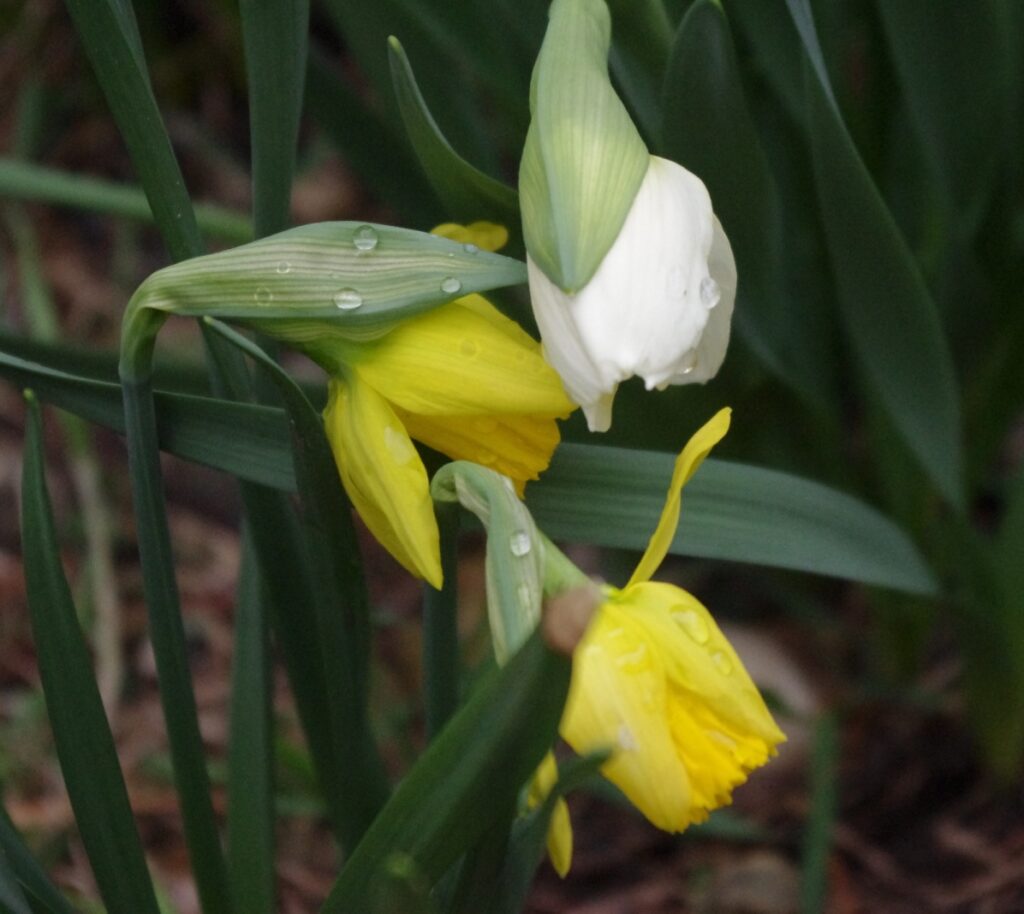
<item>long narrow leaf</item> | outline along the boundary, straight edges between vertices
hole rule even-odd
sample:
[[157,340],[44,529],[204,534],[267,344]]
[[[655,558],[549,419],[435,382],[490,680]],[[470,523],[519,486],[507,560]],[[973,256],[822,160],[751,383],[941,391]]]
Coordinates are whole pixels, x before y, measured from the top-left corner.
[[272,676],[269,634],[262,582],[250,537],[243,537],[242,562],[236,604],[228,767],[228,868],[235,907],[247,914],[272,914],[275,909],[274,876],[274,830]]
[[130,4],[113,0],[65,0],[76,28],[137,170],[155,219],[174,258],[183,259],[201,253],[202,243],[191,202],[153,94],[142,54],[141,42]]
[[243,0],[240,4],[247,72],[253,181],[253,223],[256,236],[261,237],[288,228],[291,185],[295,165],[296,145],[303,94],[308,38],[309,1],[302,0]]
[[[38,201],[100,213],[106,213],[140,221],[153,222],[154,216],[145,194],[138,187],[119,184],[83,175],[69,173],[26,162],[0,157],[0,197],[16,200]],[[195,207],[195,215],[200,228],[212,236],[236,243],[243,243],[253,239],[252,227],[244,216],[216,206],[201,204]]]
[[954,506],[963,507],[963,470],[959,399],[952,359],[934,304],[906,244],[854,146],[832,94],[806,0],[786,0],[815,73],[807,80],[808,125],[817,188],[843,316],[854,348],[870,380],[900,433],[938,490]]
[[29,898],[35,912],[43,911],[49,914],[74,914],[72,907],[54,886],[42,868],[25,845],[5,810],[0,807],[0,851],[6,859],[8,866],[22,888]]
[[20,884],[5,854],[0,850],[0,910],[5,914],[32,914],[30,907]]
[[34,395],[27,395],[29,406],[22,494],[22,532],[27,594],[42,683],[61,767],[79,830],[104,902],[113,914],[158,914],[158,907],[135,826],[113,741],[93,673],[90,653],[82,635],[63,570],[45,480],[40,409]]
[[481,835],[513,805],[517,793],[553,743],[567,693],[571,669],[569,659],[548,648],[538,630],[504,668],[494,669],[407,775],[346,864],[322,910],[322,914],[349,914],[370,909],[376,883],[388,862],[405,857],[432,886],[464,852],[475,846]]
[[336,782],[342,809],[342,844],[349,850],[354,847],[387,797],[387,783],[384,768],[372,737],[367,705],[371,630],[369,605],[351,513],[320,418],[298,386],[259,347],[225,325],[210,320],[209,326],[252,358],[270,376],[285,404],[291,435],[297,484],[309,543],[317,612],[315,622],[321,653],[335,757],[345,766]]
[[458,154],[443,135],[429,110],[416,82],[410,63],[400,42],[392,37],[389,41],[391,74],[400,112],[410,141],[431,184],[449,209],[452,218],[465,221],[489,219],[514,230],[519,224],[518,196],[516,191],[477,169]]
[[704,181],[735,253],[740,281],[735,322],[744,340],[768,367],[812,403],[820,404],[824,400],[829,374],[825,349],[808,335],[813,326],[783,291],[781,274],[782,240],[778,192],[745,100],[729,25],[722,7],[713,0],[698,0],[681,22],[672,48],[662,94],[662,143],[666,154],[688,168]]
[[[856,499],[828,487],[781,472],[711,459],[687,490],[687,507],[673,547],[674,553],[754,563],[830,575],[916,593],[935,593],[936,582],[911,540],[888,519]],[[671,473],[672,454],[563,443],[546,475],[528,488],[528,500],[545,532],[554,538],[642,550],[656,524]],[[264,484],[291,491],[296,487],[284,416],[278,409],[168,393],[157,394],[161,446],[173,454]],[[65,373],[52,366],[0,354],[0,375],[21,386],[32,385],[40,397],[96,422],[120,430],[124,427],[117,386]]]

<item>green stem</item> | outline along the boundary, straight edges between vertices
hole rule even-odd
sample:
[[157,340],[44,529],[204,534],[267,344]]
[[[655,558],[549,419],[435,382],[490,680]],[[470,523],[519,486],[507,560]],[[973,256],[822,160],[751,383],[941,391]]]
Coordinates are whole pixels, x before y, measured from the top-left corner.
[[428,738],[435,737],[458,708],[460,671],[459,640],[457,626],[457,548],[459,517],[458,505],[438,502],[435,506],[440,534],[443,585],[441,591],[426,585],[424,594],[423,659],[425,687],[426,723]]
[[130,473],[138,525],[138,542],[150,631],[175,778],[193,873],[204,913],[225,914],[231,911],[225,864],[211,798],[211,792],[189,668],[184,627],[180,611],[162,481],[151,378],[134,376],[121,372]]

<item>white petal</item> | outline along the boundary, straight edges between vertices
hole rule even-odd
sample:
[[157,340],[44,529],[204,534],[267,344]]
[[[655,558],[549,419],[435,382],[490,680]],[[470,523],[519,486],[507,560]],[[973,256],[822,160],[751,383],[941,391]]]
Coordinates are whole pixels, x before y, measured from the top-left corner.
[[[710,199],[702,181],[678,164],[652,156],[645,177],[618,237],[587,285],[572,296],[559,289],[528,259],[531,298],[549,362],[559,372],[571,397],[584,408],[592,430],[605,430],[610,422],[611,401],[619,382],[635,374],[643,377],[648,388],[709,379],[718,369],[725,354],[735,293],[735,268],[728,242],[712,212]],[[716,301],[714,282],[718,285],[717,303],[709,309],[708,302]]]

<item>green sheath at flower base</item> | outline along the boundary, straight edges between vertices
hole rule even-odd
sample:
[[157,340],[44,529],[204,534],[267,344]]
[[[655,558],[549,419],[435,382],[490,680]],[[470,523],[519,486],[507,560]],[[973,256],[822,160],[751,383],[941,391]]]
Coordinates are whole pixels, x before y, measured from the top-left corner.
[[650,159],[647,148],[611,84],[606,67],[611,38],[610,14],[604,0],[553,0],[547,32],[534,69],[531,90],[531,118],[520,169],[520,202],[525,242],[531,258],[564,292],[576,292],[588,282],[618,235],[646,173]]
[[122,331],[122,372],[133,378],[146,373],[154,337],[166,315],[209,316],[255,326],[280,339],[310,333],[327,322],[357,340],[381,335],[404,319],[459,296],[525,282],[525,266],[516,260],[432,234],[389,226],[352,222],[328,222],[306,225],[226,251],[177,263],[153,274],[139,287],[129,304]]

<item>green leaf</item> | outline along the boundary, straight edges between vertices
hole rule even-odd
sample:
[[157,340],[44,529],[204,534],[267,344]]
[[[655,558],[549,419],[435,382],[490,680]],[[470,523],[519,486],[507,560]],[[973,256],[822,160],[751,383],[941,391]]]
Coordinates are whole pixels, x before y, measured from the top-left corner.
[[[105,213],[139,221],[152,222],[154,217],[146,196],[139,188],[0,157],[0,196],[11,200],[38,201],[100,213]],[[199,227],[210,235],[237,244],[253,240],[252,226],[244,216],[216,206],[200,204],[194,208]]]
[[275,907],[274,846],[273,712],[272,664],[264,586],[249,532],[243,537],[242,560],[236,597],[235,628],[231,690],[230,730],[228,750],[228,872],[235,908],[248,914],[273,914]]
[[[814,482],[772,470],[708,458],[686,489],[681,521],[672,546],[672,554],[731,560],[831,575],[916,593],[935,594],[937,583],[912,542],[886,518],[854,498]],[[552,539],[573,540],[620,548],[643,549],[656,526],[672,472],[674,455],[617,448],[562,444],[540,482],[527,487],[527,502],[540,528]]]
[[394,126],[369,107],[357,91],[342,78],[325,52],[313,46],[310,52],[306,83],[306,109],[363,183],[414,227],[428,228],[444,219],[444,211],[403,139],[398,126]]
[[44,911],[50,914],[74,914],[73,909],[54,886],[40,865],[31,854],[4,810],[0,807],[0,853],[5,859],[8,867],[30,900],[35,912]]
[[815,76],[807,80],[808,125],[821,213],[836,280],[840,307],[853,347],[894,424],[938,490],[954,507],[963,508],[963,468],[959,400],[952,359],[934,304],[904,240],[856,150],[832,96],[808,8],[801,0],[786,0],[814,67]]
[[387,777],[374,740],[368,715],[369,661],[371,650],[370,609],[351,512],[321,420],[300,389],[278,365],[253,343],[223,324],[207,318],[210,327],[256,361],[261,370],[266,371],[281,396],[288,416],[295,472],[309,547],[316,606],[316,631],[319,644],[335,760],[344,767],[334,782],[339,794],[342,845],[348,851],[354,847],[388,796]]
[[155,220],[174,259],[179,260],[201,253],[202,243],[191,202],[153,94],[131,5],[123,0],[66,0],[67,6],[139,176]]
[[23,891],[5,854],[0,850],[0,910],[7,914],[32,914],[30,907]]
[[91,655],[83,637],[62,567],[45,480],[41,413],[34,395],[26,394],[29,405],[22,487],[22,538],[28,601],[42,684],[61,768],[76,820],[101,895],[112,914],[158,913],[157,903],[134,821],[113,741],[93,674]]
[[568,292],[576,292],[587,283],[617,237],[648,169],[649,153],[611,83],[607,72],[610,41],[610,14],[603,0],[555,0],[551,7],[549,26],[534,69],[531,97],[532,119],[525,143],[520,170],[520,200],[524,237],[530,256],[551,280]]
[[[915,593],[934,594],[938,585],[914,545],[901,530],[874,509],[834,489],[786,473],[711,459],[687,488],[686,507],[672,550],[676,554],[740,561],[834,576]],[[554,538],[639,550],[644,549],[659,517],[674,458],[672,454],[563,443],[541,481],[528,487],[528,502],[545,533]],[[158,391],[158,426],[162,448],[177,455],[278,489],[296,489],[284,415],[277,409]],[[117,385],[71,375],[49,365],[0,354],[0,375],[20,386],[32,385],[40,397],[89,419],[120,431],[124,428]]]
[[410,63],[400,42],[392,36],[389,40],[389,55],[392,79],[400,111],[410,142],[429,181],[456,221],[470,222],[485,219],[502,224],[514,232],[519,224],[519,205],[516,191],[484,173],[462,158],[447,141],[430,112],[416,82]]
[[779,194],[746,103],[728,21],[716,0],[697,0],[679,25],[666,71],[662,97],[662,143],[665,154],[692,171],[705,182],[734,252],[740,277],[735,323],[744,340],[769,368],[812,404],[823,404],[822,380],[829,375],[819,363],[826,351],[808,333],[813,327],[782,288],[782,237]]
[[309,0],[241,0],[240,7],[245,53],[249,103],[253,185],[253,225],[258,238],[286,229],[290,223],[290,196],[295,163],[297,137],[303,97],[308,37]]
[[829,856],[831,850],[838,803],[837,782],[840,753],[840,722],[832,711],[821,716],[816,725],[811,763],[810,813],[804,836],[801,881],[801,914],[817,914],[827,908]]
[[1011,151],[1003,142],[1009,105],[1007,94],[1012,80],[1009,37],[1012,33],[999,0],[902,0],[896,3],[876,2],[899,79],[901,93],[905,94],[913,121],[923,140],[923,146],[937,172],[957,223],[974,225],[990,195],[1001,155]]
[[347,914],[370,909],[377,879],[391,860],[408,858],[430,884],[435,884],[452,864],[478,841],[491,825],[512,806],[519,791],[554,742],[569,684],[571,664],[568,658],[548,648],[538,630],[504,668],[492,670],[405,777],[343,869],[322,910],[322,914]]
[[432,740],[459,707],[461,666],[458,627],[458,539],[459,513],[456,507],[443,504],[434,504],[439,531],[443,585],[440,591],[424,583],[423,614],[423,683],[425,720],[427,736]]

